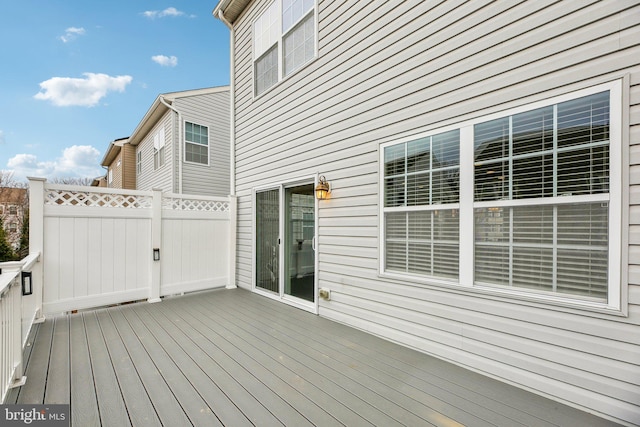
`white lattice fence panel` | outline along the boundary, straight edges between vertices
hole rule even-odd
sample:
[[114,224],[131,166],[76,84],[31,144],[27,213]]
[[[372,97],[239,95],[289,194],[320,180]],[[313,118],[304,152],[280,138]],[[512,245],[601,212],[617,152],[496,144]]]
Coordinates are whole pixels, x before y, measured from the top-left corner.
[[229,202],[225,201],[196,199],[174,198],[163,198],[163,208],[166,209],[186,211],[213,212],[228,212],[230,208]]
[[136,209],[151,208],[152,204],[152,198],[151,196],[104,193],[50,189],[45,191],[45,204],[49,205],[66,206],[106,207],[111,208],[134,208]]

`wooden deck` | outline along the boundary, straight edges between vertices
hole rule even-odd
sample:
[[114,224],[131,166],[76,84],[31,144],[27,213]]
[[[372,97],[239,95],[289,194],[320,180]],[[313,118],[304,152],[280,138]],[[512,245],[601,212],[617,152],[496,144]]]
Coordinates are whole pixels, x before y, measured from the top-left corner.
[[607,421],[362,332],[243,290],[218,290],[167,299],[157,304],[139,303],[49,319],[34,330],[28,352],[27,383],[11,395],[10,403],[71,403],[72,426],[91,426],[273,426],[401,425],[412,426],[588,426],[613,425]]

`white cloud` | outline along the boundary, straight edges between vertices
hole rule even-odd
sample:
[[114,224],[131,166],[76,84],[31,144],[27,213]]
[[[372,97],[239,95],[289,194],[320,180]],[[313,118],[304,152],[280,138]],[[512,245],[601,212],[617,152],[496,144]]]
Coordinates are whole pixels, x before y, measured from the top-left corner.
[[105,74],[89,73],[84,73],[85,78],[55,77],[40,83],[41,91],[33,97],[37,99],[50,101],[57,106],[82,106],[91,107],[97,105],[102,98],[106,96],[108,92],[112,91],[123,92],[128,84],[134,79],[130,76],[126,75],[113,77]]
[[162,66],[173,67],[177,66],[178,62],[178,58],[175,56],[156,55],[151,57],[151,59]]
[[84,35],[86,32],[84,28],[80,27],[81,28],[75,27],[70,27],[65,30],[65,34],[59,37],[59,39],[65,43],[67,43],[70,41],[74,40],[77,36]]
[[173,7],[169,7],[161,11],[146,11],[141,14],[146,17],[151,19],[167,17],[168,16],[172,17],[176,17],[185,15],[185,12],[180,11]]
[[31,154],[19,154],[9,159],[7,165],[16,180],[23,180],[29,176],[49,178],[93,178],[102,174],[105,172],[99,167],[100,158],[100,154],[98,150],[91,146],[78,146],[74,145],[65,149],[60,157],[53,161],[39,161],[35,155]]
[[6,144],[5,143],[6,141],[4,131],[0,130],[0,145]]

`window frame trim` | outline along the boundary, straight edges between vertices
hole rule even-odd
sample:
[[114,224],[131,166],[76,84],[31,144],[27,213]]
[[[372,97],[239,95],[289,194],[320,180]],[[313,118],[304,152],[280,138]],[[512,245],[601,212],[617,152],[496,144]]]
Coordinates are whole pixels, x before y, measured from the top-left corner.
[[[274,0],[267,4],[251,22],[251,60],[252,94],[253,100],[257,100],[317,60],[319,56],[319,20],[318,18],[319,0],[313,0],[314,4],[312,8],[301,16],[298,20],[293,23],[290,28],[285,31],[282,30],[282,0]],[[257,93],[256,76],[256,61],[260,59],[271,49],[273,45],[257,56],[255,49],[255,24],[271,6],[273,3],[277,3],[279,32],[276,42],[277,59],[278,69],[278,78],[276,82],[259,94]],[[313,13],[314,27],[314,56],[309,60],[294,70],[289,75],[284,75],[284,54],[283,41],[286,35],[288,34],[311,13]]]
[[[183,162],[187,164],[204,167],[209,167],[211,164],[211,139],[210,126],[201,124],[185,119],[183,122],[183,141],[184,145],[183,147],[184,151],[183,156]],[[202,127],[207,128],[207,164],[203,163],[191,161],[186,159],[187,153],[187,144],[192,144],[198,146],[204,146],[204,144],[200,144],[192,141],[188,141],[186,135],[186,124],[188,123]]]
[[[378,143],[378,194],[379,214],[378,277],[401,280],[417,284],[424,284],[457,289],[488,295],[504,297],[567,307],[621,314],[623,310],[624,288],[627,282],[624,278],[628,263],[623,248],[625,244],[623,216],[624,191],[628,188],[628,180],[624,179],[624,173],[629,168],[625,164],[624,151],[629,142],[624,136],[623,102],[625,95],[623,89],[624,79],[618,79],[505,109],[440,127],[434,127],[426,131]],[[610,128],[609,143],[609,188],[608,197],[601,194],[573,196],[577,201],[602,201],[605,197],[609,203],[608,260],[607,302],[587,300],[568,294],[552,294],[535,292],[525,288],[504,288],[474,284],[475,262],[465,264],[463,260],[475,260],[474,209],[485,206],[517,206],[557,204],[557,197],[513,200],[474,202],[474,125],[495,119],[502,118],[594,94],[609,90],[609,124]],[[406,211],[411,207],[384,207],[385,194],[384,148],[460,128],[459,252],[459,272],[457,281],[437,278],[422,275],[385,270],[386,233],[385,224],[385,212]]]

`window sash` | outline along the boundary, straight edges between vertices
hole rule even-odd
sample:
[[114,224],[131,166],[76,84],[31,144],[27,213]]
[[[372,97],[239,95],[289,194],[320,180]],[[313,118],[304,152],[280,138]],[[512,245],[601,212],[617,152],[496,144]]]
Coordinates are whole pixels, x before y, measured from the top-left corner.
[[185,149],[184,160],[188,162],[206,165],[209,165],[209,138],[208,127],[189,122],[185,122]]
[[[621,201],[622,197],[621,122],[621,81],[616,81],[564,95],[461,123],[441,130],[459,129],[461,137],[460,168],[458,279],[451,283],[468,288],[481,288],[486,291],[551,301],[557,304],[609,310],[620,310],[621,277],[618,263],[621,256]],[[388,189],[406,185],[403,179],[423,172],[402,170],[403,165],[389,164],[389,156],[403,157],[408,142],[423,138],[419,135],[412,138],[380,144],[380,272],[384,275],[410,277],[418,281],[439,283],[438,277],[393,265],[398,247],[408,248],[409,235],[391,238],[387,234],[388,216],[396,212],[442,209],[448,205],[406,205],[404,198],[389,198]],[[498,155],[478,159],[474,143],[479,124],[500,119],[506,119],[506,150]],[[580,133],[576,139],[567,130],[572,125],[562,126],[563,118],[577,117],[574,111],[582,98],[608,91],[601,100],[609,109],[608,114],[591,114],[591,131]],[[476,235],[481,212],[488,213],[489,209],[507,216],[516,213],[513,217],[516,221],[502,226],[505,241],[496,242],[484,240]],[[507,183],[497,197],[492,193],[479,198],[477,186],[483,179],[476,178],[478,170],[486,172],[489,164],[495,173],[504,172]],[[536,241],[532,236],[537,211],[553,212],[547,215],[547,225],[552,231],[552,239]],[[553,173],[540,172],[525,174],[527,163],[542,165],[549,164]],[[541,182],[551,176],[551,185],[535,191],[530,177],[535,176]],[[529,187],[519,194],[513,184],[513,170],[517,181],[525,182]],[[578,224],[593,224],[593,229],[580,229],[574,220],[581,215],[586,219]],[[481,261],[497,263],[491,267],[475,268]],[[479,249],[493,251],[495,256],[483,255]],[[547,262],[552,263],[550,268],[539,268]],[[591,169],[595,174],[584,174],[585,169]],[[573,169],[581,174],[563,173]],[[494,278],[487,279],[487,272],[492,272]],[[504,274],[494,273],[501,268]],[[388,264],[387,255],[393,256]],[[580,274],[581,281],[574,280]],[[572,236],[575,241],[565,239]]]
[[301,67],[316,56],[317,35],[316,0],[276,0],[253,22],[253,71],[254,95],[258,96]]

